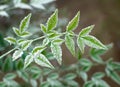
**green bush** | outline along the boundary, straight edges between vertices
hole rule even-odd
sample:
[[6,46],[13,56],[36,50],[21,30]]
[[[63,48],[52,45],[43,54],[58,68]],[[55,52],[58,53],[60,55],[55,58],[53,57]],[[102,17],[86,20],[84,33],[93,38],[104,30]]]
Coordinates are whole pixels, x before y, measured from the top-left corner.
[[[110,86],[104,79],[103,81],[103,77],[107,76],[109,77],[118,84],[120,85],[120,78],[118,73],[120,69],[120,63],[116,62],[115,63],[112,59],[104,60],[101,58],[101,54],[102,55],[112,47],[111,44],[106,46],[100,42],[97,38],[89,34],[92,30],[94,27],[94,25],[89,26],[83,29],[77,34],[73,32],[77,27],[79,23],[80,12],[78,12],[74,18],[70,21],[66,27],[66,31],[64,32],[60,32],[56,30],[56,29],[58,22],[58,10],[55,10],[55,11],[48,19],[46,24],[40,24],[40,32],[42,31],[44,36],[40,36],[36,38],[31,39],[30,37],[33,36],[31,32],[30,33],[28,29],[30,23],[31,13],[26,16],[20,23],[19,28],[13,27],[13,30],[16,35],[16,38],[11,36],[6,37],[5,40],[9,42],[11,46],[12,45],[13,49],[0,56],[0,59],[5,58],[4,63],[2,59],[1,62],[2,67],[2,72],[9,72],[7,71],[11,72],[3,76],[3,81],[0,82],[0,86],[3,87],[31,87],[29,86],[36,87],[81,87],[79,86],[88,87],[110,87]],[[78,59],[78,62],[69,66],[64,66],[62,63],[62,50],[61,45],[64,43],[72,55]],[[88,77],[88,71],[90,71],[95,65],[96,67],[99,65],[105,66],[104,72],[97,72],[92,75],[90,79]],[[89,57],[87,58],[83,58],[78,56],[84,54],[84,50],[86,45],[90,47],[91,49],[89,53]],[[54,60],[58,60],[57,61],[60,66],[55,66],[50,62]],[[79,84],[76,80],[76,78],[81,78],[84,82],[83,84]],[[15,79],[20,78],[22,79],[24,83],[20,82]],[[7,56],[7,55],[13,53],[12,56],[5,57]],[[79,49],[77,52],[76,45]],[[36,42],[36,41],[40,41],[41,42]]]

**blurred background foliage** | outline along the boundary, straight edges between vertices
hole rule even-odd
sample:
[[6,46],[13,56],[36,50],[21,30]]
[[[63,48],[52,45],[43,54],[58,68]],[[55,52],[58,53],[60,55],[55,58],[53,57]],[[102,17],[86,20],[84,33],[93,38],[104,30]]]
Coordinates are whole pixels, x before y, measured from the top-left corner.
[[[59,19],[58,30],[61,31],[65,31],[65,26],[68,21],[69,20],[80,10],[81,14],[80,23],[78,28],[75,32],[77,33],[83,28],[89,25],[94,24],[95,24],[95,27],[92,33],[95,36],[104,43],[107,44],[113,42],[114,45],[112,49],[105,55],[103,55],[103,58],[106,59],[113,57],[113,59],[119,62],[120,62],[119,56],[120,54],[120,25],[120,15],[119,17],[120,11],[120,0],[70,0],[20,0],[0,0],[0,55],[1,55],[13,47],[8,45],[8,43],[4,41],[3,37],[10,36],[14,36],[12,29],[13,26],[17,27],[24,16],[25,16],[29,13],[32,13],[31,26],[30,24],[29,31],[30,31],[34,34],[32,38],[36,37],[42,34],[37,32],[40,31],[39,23],[45,23],[45,22],[51,13],[57,8],[59,9]],[[29,87],[27,86],[37,87],[36,84],[36,80],[37,81],[39,85],[43,80],[42,73],[43,75],[46,71],[45,77],[46,76],[51,75],[50,78],[51,79],[60,85],[63,85],[56,80],[59,76],[55,73],[51,74],[48,73],[55,72],[48,69],[40,68],[37,66],[32,66],[33,70],[32,72],[29,68],[26,71],[22,70],[23,66],[23,63],[24,55],[23,58],[15,62],[12,62],[9,54],[5,59],[1,60],[0,61],[0,81],[6,82],[6,81],[8,81],[3,78],[3,76],[9,77],[9,74],[14,73],[10,78],[11,79],[7,78],[12,81],[11,84],[16,84],[15,87],[17,87],[18,83],[16,82],[21,82],[21,87]],[[77,61],[69,52],[63,45],[63,63],[66,66],[62,66],[62,70],[66,69],[67,66],[76,62]],[[81,83],[82,85],[82,81],[78,78],[76,78],[76,74],[72,74],[70,74],[71,78],[69,80],[72,83],[69,85],[74,84],[74,86],[69,86],[72,87],[77,87],[79,83],[76,83],[76,81]],[[91,77],[94,72],[99,71],[103,71],[103,68],[99,67],[100,68],[93,68],[89,74]],[[107,78],[104,79],[109,83],[111,87],[118,87],[118,85],[112,81]],[[88,54],[87,47],[86,49],[86,53],[82,56],[84,57],[88,57],[87,52]],[[46,82],[42,83],[43,87],[49,87],[43,85],[50,85]],[[63,71],[59,71],[62,72],[63,78],[65,78],[64,75],[66,73],[70,71],[66,71],[63,74]],[[75,66],[73,64],[73,68],[72,70],[70,69],[71,73],[73,72]],[[51,83],[48,77],[47,81],[54,85],[52,81]],[[67,80],[62,83],[68,84]],[[13,79],[16,77],[17,74],[17,79],[15,79],[15,83]],[[28,84],[32,82],[35,85],[31,84]],[[81,73],[85,75],[87,74],[83,73]],[[40,80],[39,77],[41,77],[42,78]],[[74,79],[76,80],[74,82],[73,78]],[[61,81],[62,77],[61,79],[58,79]],[[78,56],[81,57],[81,55]],[[30,75],[31,77],[28,76]],[[32,78],[31,80],[29,79]],[[82,78],[85,79],[87,78]],[[14,86],[9,86],[12,87]]]

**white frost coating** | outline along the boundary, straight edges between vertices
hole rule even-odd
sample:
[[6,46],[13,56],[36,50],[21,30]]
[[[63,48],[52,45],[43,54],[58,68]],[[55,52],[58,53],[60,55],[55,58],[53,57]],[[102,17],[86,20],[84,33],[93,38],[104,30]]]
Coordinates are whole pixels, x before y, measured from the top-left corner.
[[26,40],[28,41],[24,41],[22,45],[22,48],[24,51],[28,49],[27,48],[31,45],[32,41],[33,40]]
[[53,68],[52,64],[50,63],[46,57],[42,54],[40,54],[39,57],[34,57],[35,63],[37,63],[39,65],[46,67]]
[[52,43],[51,48],[51,50],[54,56],[55,59],[56,57],[56,59],[61,66],[62,60],[62,50],[60,46],[58,45],[53,45]]
[[24,65],[25,69],[33,60],[33,56],[29,54],[30,55],[27,55],[25,59]]
[[13,61],[14,61],[20,57],[22,56],[23,52],[23,51],[19,49],[20,50],[16,50],[13,54]]

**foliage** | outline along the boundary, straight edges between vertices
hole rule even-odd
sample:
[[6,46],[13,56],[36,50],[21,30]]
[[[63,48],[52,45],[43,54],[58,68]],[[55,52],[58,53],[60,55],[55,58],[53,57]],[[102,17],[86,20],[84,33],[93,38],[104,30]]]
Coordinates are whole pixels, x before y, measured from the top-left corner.
[[55,0],[1,0],[0,3],[0,16],[2,16],[9,17],[9,13],[11,10],[18,9],[24,9],[28,10],[37,9],[45,10],[45,6],[44,5],[54,1]]
[[[86,87],[110,87],[108,83],[102,78],[106,76],[107,76],[120,85],[120,78],[118,73],[117,73],[120,69],[120,63],[116,62],[114,62],[110,59],[106,61],[101,58],[101,55],[105,53],[110,47],[111,49],[111,45],[106,46],[100,42],[97,38],[89,34],[94,27],[94,25],[92,25],[83,29],[78,33],[80,34],[75,34],[73,31],[78,27],[79,21],[80,12],[79,11],[76,15],[68,24],[65,32],[60,32],[55,29],[57,27],[58,21],[58,10],[55,10],[55,11],[48,19],[46,24],[40,24],[40,28],[44,35],[33,39],[28,38],[33,35],[28,30],[30,22],[31,14],[28,14],[21,22],[19,26],[19,28],[13,27],[13,30],[17,37],[13,37],[9,36],[4,39],[9,42],[14,48],[11,50],[0,56],[0,59],[3,58],[9,54],[13,52],[12,58],[6,58],[4,64],[1,59],[1,64],[2,62],[4,66],[2,66],[3,71],[12,71],[14,67],[16,71],[16,73],[10,73],[6,74],[0,84],[3,87],[11,87],[9,86],[15,87],[19,87],[23,84],[21,84],[14,80],[18,77],[22,78],[25,83],[30,86],[35,87],[39,87],[37,86],[44,87],[78,87],[81,85],[74,79],[79,78],[81,78],[84,82],[83,86]],[[91,47],[90,54],[90,58],[92,59],[86,58],[79,58],[78,63],[65,67],[62,64],[62,50],[61,46],[64,42],[66,46],[70,52],[73,56],[78,57],[76,47],[76,42],[81,54],[82,53],[83,54],[85,50],[84,50],[86,45],[90,47]],[[91,69],[93,66],[104,65],[105,67],[105,72],[97,72],[92,75],[91,79],[89,79],[87,74]],[[50,59],[51,57],[56,60],[61,67],[56,66],[52,64]],[[42,42],[35,44],[34,42],[36,41],[40,41]],[[63,74],[63,72],[68,72],[70,73]],[[42,66],[41,69],[38,65]],[[43,67],[47,67],[48,68],[43,68]],[[12,66],[15,65],[15,67]]]

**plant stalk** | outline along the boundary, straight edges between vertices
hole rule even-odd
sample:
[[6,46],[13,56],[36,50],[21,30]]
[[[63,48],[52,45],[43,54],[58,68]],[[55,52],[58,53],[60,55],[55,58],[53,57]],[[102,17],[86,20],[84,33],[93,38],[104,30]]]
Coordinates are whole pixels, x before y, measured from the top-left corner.
[[12,49],[4,54],[0,56],[0,60],[1,59],[12,52],[17,49],[16,47]]
[[33,40],[33,42],[34,42],[41,39],[45,38],[47,36],[43,36],[39,37]]

